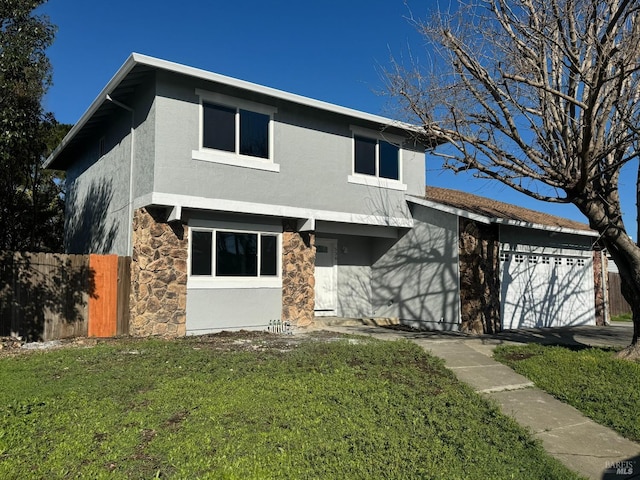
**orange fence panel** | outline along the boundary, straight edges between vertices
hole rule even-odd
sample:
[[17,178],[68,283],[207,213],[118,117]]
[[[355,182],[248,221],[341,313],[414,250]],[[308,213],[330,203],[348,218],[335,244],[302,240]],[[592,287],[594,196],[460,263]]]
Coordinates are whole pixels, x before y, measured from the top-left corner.
[[97,255],[91,254],[89,260],[90,269],[93,271],[95,286],[94,294],[89,298],[89,311],[88,336],[93,337],[111,337],[116,335],[117,331],[118,276],[118,255]]

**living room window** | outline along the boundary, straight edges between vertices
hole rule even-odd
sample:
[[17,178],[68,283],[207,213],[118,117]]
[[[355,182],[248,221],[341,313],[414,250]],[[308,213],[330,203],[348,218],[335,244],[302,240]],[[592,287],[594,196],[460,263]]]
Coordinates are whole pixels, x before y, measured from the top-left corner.
[[249,101],[211,92],[196,90],[201,99],[200,148],[191,152],[194,159],[237,166],[279,172],[279,166],[273,160],[273,116],[276,112],[276,108]]
[[220,278],[237,277],[243,278],[279,277],[279,234],[268,233],[219,230],[207,230],[193,229],[191,233],[190,254],[190,275]]
[[364,129],[359,127],[352,126],[353,138],[353,174],[349,176],[348,182],[400,190],[406,190],[406,185],[402,184],[401,173],[401,150],[402,138]]

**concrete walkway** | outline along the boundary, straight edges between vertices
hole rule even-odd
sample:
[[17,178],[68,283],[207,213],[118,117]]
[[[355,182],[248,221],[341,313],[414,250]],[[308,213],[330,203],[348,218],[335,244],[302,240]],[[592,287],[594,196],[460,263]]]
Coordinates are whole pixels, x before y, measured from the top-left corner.
[[[615,432],[592,421],[575,409],[537,388],[528,379],[492,359],[492,350],[499,344],[536,342],[547,344],[560,344],[606,346],[624,346],[630,342],[632,331],[631,323],[612,325],[608,327],[574,327],[559,329],[536,329],[513,332],[506,332],[493,336],[474,337],[456,333],[412,332],[353,323],[349,325],[327,325],[324,329],[352,334],[367,335],[386,340],[403,339],[412,340],[429,352],[443,359],[447,367],[477,392],[495,401],[504,413],[511,416],[522,425],[528,427],[548,452],[574,471],[593,479],[606,479],[640,478],[640,445],[624,438]],[[621,470],[610,467],[617,462],[624,462],[617,465]]]

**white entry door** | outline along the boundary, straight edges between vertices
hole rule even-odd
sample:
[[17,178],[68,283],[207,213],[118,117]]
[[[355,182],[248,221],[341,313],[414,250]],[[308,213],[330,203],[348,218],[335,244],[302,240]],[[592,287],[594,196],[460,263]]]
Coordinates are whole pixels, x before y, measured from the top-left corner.
[[336,315],[337,309],[337,240],[333,239],[316,239],[315,280],[315,314],[319,316],[332,316]]

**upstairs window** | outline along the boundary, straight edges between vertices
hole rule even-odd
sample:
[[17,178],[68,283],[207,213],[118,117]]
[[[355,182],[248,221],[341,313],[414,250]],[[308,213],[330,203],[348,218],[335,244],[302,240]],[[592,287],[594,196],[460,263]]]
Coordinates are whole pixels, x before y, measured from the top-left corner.
[[226,106],[209,103],[203,103],[203,147],[246,155],[265,159],[269,159],[269,130],[270,116],[265,114],[237,108],[231,108]]
[[192,158],[196,160],[279,173],[280,168],[274,157],[274,117],[277,112],[277,108],[241,98],[232,97],[215,92],[196,89],[195,93],[200,99],[200,141],[197,149],[192,151]]
[[400,168],[399,147],[383,140],[356,135],[354,135],[354,173],[358,174],[367,175],[393,180],[400,180]]

